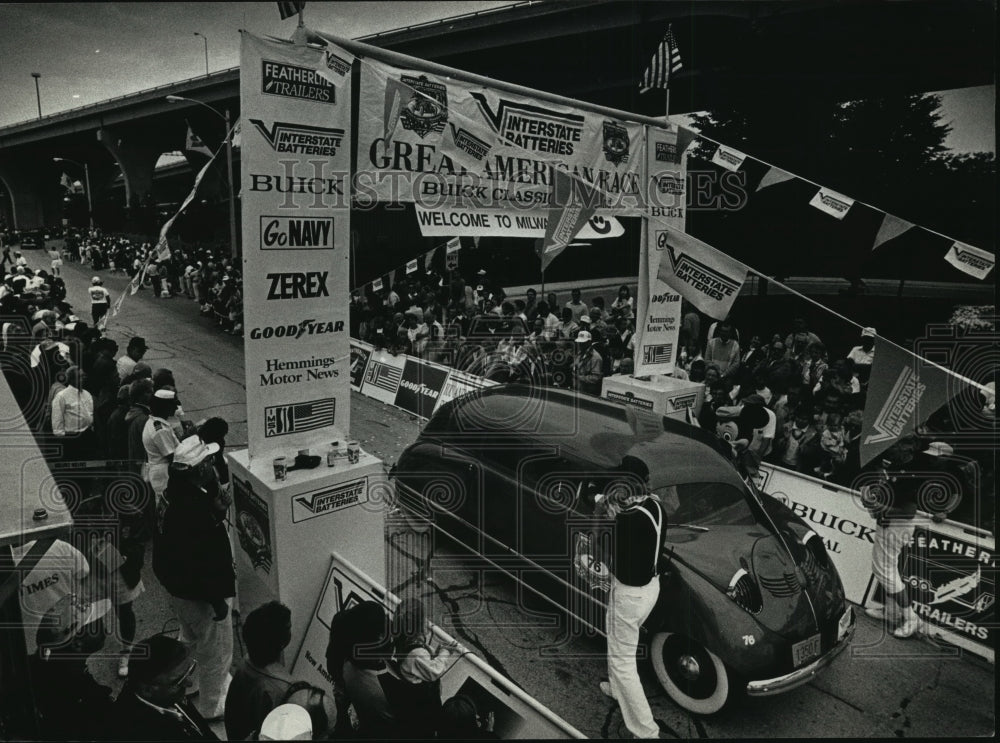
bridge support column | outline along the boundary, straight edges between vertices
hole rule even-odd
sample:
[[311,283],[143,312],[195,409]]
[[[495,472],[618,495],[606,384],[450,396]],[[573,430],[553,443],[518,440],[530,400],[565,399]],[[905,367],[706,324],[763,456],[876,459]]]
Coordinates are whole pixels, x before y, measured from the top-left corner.
[[4,159],[0,164],[0,177],[10,198],[12,209],[12,226],[20,230],[39,228],[48,224],[59,224],[61,220],[61,204],[53,199],[52,188],[45,188],[43,177],[51,175],[50,168],[39,168],[37,162]]
[[130,207],[139,207],[155,202],[152,197],[153,176],[156,163],[162,153],[162,147],[152,143],[157,140],[152,133],[135,130],[111,127],[99,129],[96,137],[111,153],[120,165],[124,177],[126,192],[126,205]]

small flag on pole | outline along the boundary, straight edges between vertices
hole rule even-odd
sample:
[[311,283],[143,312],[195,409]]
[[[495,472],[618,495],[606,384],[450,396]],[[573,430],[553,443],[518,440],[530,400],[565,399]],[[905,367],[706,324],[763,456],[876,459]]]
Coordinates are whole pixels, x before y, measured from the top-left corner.
[[185,149],[189,151],[197,152],[211,158],[213,154],[210,148],[198,136],[194,134],[190,124],[188,124],[187,131]]
[[655,88],[666,90],[669,84],[670,75],[683,67],[675,38],[672,32],[672,27],[668,26],[667,32],[660,43],[647,68],[640,83],[640,94]]
[[429,273],[432,269],[432,264],[435,253],[437,249],[436,248],[432,250],[427,252],[424,257],[424,262],[425,272]]
[[283,1],[285,2],[278,1],[277,3],[281,20],[285,20],[297,14],[304,6],[306,2]]

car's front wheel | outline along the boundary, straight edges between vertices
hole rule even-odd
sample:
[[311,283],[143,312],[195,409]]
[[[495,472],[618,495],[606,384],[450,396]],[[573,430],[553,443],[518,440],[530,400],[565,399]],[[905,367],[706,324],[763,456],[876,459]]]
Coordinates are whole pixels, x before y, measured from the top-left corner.
[[695,714],[708,715],[720,711],[730,698],[730,679],[728,671],[721,659],[697,641],[676,633],[660,632],[653,636],[650,644],[651,658],[657,677],[671,699],[681,707]]

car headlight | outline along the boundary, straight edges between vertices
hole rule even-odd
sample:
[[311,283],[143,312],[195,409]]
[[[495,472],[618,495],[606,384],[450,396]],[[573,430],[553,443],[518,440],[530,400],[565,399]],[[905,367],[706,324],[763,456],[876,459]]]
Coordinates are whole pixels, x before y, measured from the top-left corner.
[[726,591],[727,595],[747,612],[753,614],[758,614],[763,608],[762,594],[756,582],[744,568],[740,568],[733,576]]

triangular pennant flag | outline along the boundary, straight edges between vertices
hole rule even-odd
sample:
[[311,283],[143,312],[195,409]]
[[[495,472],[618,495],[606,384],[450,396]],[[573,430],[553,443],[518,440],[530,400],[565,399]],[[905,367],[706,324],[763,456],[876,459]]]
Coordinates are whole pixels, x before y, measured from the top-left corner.
[[194,134],[190,124],[188,124],[187,131],[185,149],[192,152],[197,152],[211,158],[213,154],[209,147],[198,136]]
[[353,62],[353,57],[345,53],[338,47],[322,50],[316,70],[316,74],[334,85],[342,83],[351,70]]
[[405,269],[407,275],[414,273],[418,270],[418,260],[414,259],[407,262]]
[[863,423],[860,444],[860,457],[862,467],[891,446],[901,437],[914,433],[915,429],[950,399],[961,392],[965,385],[941,370],[876,335],[874,350],[874,358],[863,416]]
[[952,245],[944,257],[947,262],[959,270],[980,280],[985,279],[993,269],[995,262],[995,256],[991,253],[969,245],[956,241]]
[[241,148],[242,137],[241,128],[241,121],[237,119],[232,136],[232,148],[235,150]]
[[384,283],[381,277],[374,280],[371,285],[374,292],[381,291],[384,287]]
[[838,219],[842,219],[847,213],[853,205],[854,200],[843,195],[823,187],[821,187],[810,201],[810,205]]
[[424,259],[424,266],[425,272],[430,272],[432,269],[432,264],[436,250],[437,249],[432,249],[425,254]]
[[601,196],[595,188],[581,179],[560,168],[550,167],[552,178],[552,206],[548,211],[548,219],[545,236],[539,254],[542,272],[565,249],[595,213]]
[[902,234],[914,226],[913,224],[894,216],[886,213],[875,239],[872,250]]
[[61,186],[66,189],[72,189],[72,184],[70,179],[66,173],[64,172],[61,177],[60,182]]
[[756,191],[778,184],[782,182],[794,179],[796,176],[777,167],[771,166],[762,179],[757,187]]
[[712,162],[726,169],[734,172],[739,170],[745,159],[746,155],[734,149],[721,145],[716,150],[712,158]]
[[660,257],[657,278],[679,293],[701,311],[720,321],[726,318],[745,281],[747,270],[745,265],[699,240],[659,222],[650,222],[650,229],[657,230],[656,245],[663,248],[656,253]]
[[389,76],[386,80],[383,120],[384,128],[383,136],[387,152],[398,123],[402,109],[411,94],[410,88],[399,80]]
[[684,154],[689,146],[697,137],[697,133],[680,125],[678,128],[676,144],[676,158],[675,162],[680,163]]

